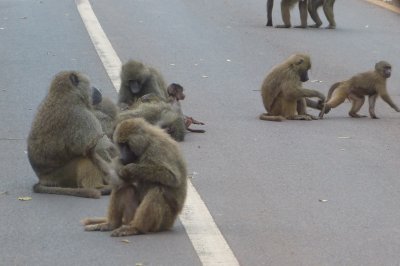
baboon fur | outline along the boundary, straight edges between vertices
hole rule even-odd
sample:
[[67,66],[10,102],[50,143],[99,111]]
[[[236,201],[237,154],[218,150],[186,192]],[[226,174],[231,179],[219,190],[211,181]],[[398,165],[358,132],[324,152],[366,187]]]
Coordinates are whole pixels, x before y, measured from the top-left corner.
[[112,138],[114,129],[116,125],[116,121],[118,113],[118,108],[116,104],[109,98],[103,97],[101,102],[93,106],[94,108],[94,113],[97,118],[100,122],[103,130],[107,136],[111,139]]
[[91,88],[89,80],[85,75],[75,71],[65,71],[57,74],[52,82],[48,93],[39,107],[33,122],[27,142],[28,146],[28,159],[34,171],[40,180],[33,188],[34,192],[41,193],[61,194],[93,198],[99,198],[102,190],[105,195],[111,191],[108,185],[113,174],[109,149],[114,146],[104,133],[98,120],[93,113],[92,104],[92,92],[96,91],[97,98],[102,96],[95,88]]
[[308,71],[311,67],[310,56],[303,54],[294,54],[282,63],[274,67],[264,80],[261,89],[261,94],[264,106],[267,112],[260,115],[260,120],[278,121],[282,121],[286,119],[293,120],[311,120],[316,118],[306,113],[306,98],[311,97],[317,97],[324,101],[325,97],[323,94],[317,91],[303,88],[301,83],[308,80]]
[[165,101],[167,98],[166,85],[161,74],[153,68],[149,67],[138,61],[130,60],[122,66],[120,77],[121,77],[121,82],[119,94],[118,104],[121,109],[130,108],[138,99],[144,95],[149,94],[155,94]]
[[185,136],[185,124],[183,115],[181,113],[180,107],[166,102],[153,94],[149,94],[150,98],[145,96],[146,100],[139,100],[133,109],[125,110],[120,112],[117,118],[117,123],[132,118],[144,118],[148,122],[161,128],[166,130],[176,141],[183,141]]
[[86,231],[109,231],[113,230],[111,236],[123,236],[162,231],[171,229],[178,215],[182,210],[187,191],[187,174],[186,165],[177,143],[168,136],[163,130],[148,123],[140,117],[123,121],[118,125],[114,134],[114,141],[120,149],[120,165],[117,169],[122,184],[115,186],[111,195],[107,218],[87,218],[82,221]]
[[389,106],[391,106],[395,111],[400,112],[400,110],[392,100],[387,90],[387,80],[391,75],[392,67],[387,61],[381,61],[375,64],[375,69],[371,71],[361,73],[354,76],[347,80],[334,83],[331,87],[328,94],[328,99],[318,117],[322,118],[326,109],[334,108],[343,103],[347,98],[352,102],[352,106],[349,112],[349,116],[356,118],[367,117],[364,115],[359,115],[358,113],[365,101],[365,96],[369,96],[369,111],[370,117],[376,119],[378,118],[375,113],[375,102],[379,95]]
[[[282,25],[278,25],[275,27],[280,28],[290,28],[291,26],[290,15],[290,9],[292,9],[295,4],[298,3],[299,5],[300,17],[301,21],[301,25],[297,26],[294,27],[299,28],[307,28],[307,15],[308,17],[307,8],[307,4],[309,0],[281,0],[281,11],[282,19],[284,24]],[[272,20],[272,12],[274,1],[272,0],[268,0],[266,5],[267,9],[267,18],[268,20],[266,26],[271,26],[273,25]]]
[[335,29],[336,27],[336,23],[334,17],[333,7],[335,2],[335,0],[309,0],[308,6],[308,10],[311,17],[315,24],[310,26],[310,27],[319,28],[322,24],[322,22],[318,14],[317,9],[322,6],[323,6],[323,10],[326,17],[330,25],[325,28],[330,29]]

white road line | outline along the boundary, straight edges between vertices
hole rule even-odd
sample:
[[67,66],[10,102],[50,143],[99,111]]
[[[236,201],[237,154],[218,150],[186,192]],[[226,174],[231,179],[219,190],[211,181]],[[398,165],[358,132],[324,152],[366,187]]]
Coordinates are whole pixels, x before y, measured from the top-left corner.
[[[214,265],[225,266],[234,266],[239,265],[239,263],[219,230],[206,206],[198,193],[189,180],[188,182],[188,194],[184,208],[180,217],[182,223],[203,265],[208,266]],[[121,61],[104,32],[94,13],[88,0],[75,0],[78,10],[98,54],[117,92],[120,86],[120,81],[119,72],[121,68]]]
[[97,52],[107,72],[109,77],[115,88],[118,92],[120,88],[120,79],[121,61],[112,46],[101,26],[88,0],[75,0],[79,12]]

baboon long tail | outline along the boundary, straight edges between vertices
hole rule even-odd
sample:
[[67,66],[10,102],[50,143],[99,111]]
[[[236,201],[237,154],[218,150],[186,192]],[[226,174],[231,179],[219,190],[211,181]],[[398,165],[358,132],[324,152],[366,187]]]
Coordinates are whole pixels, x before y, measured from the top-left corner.
[[80,197],[91,198],[100,198],[101,194],[101,192],[95,189],[83,188],[71,188],[55,187],[45,186],[39,183],[38,183],[33,186],[33,191],[36,193],[56,194],[63,195],[67,195]]
[[80,223],[83,225],[89,225],[96,224],[105,223],[107,222],[107,218],[105,217],[93,217],[91,218],[86,218],[81,220]]

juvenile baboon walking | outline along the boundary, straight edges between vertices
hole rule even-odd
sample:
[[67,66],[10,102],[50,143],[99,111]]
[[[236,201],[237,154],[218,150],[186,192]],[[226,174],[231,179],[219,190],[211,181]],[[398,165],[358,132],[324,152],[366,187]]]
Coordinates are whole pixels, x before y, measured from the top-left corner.
[[323,94],[317,91],[303,88],[301,83],[308,81],[308,71],[311,67],[311,62],[309,56],[304,54],[294,54],[282,63],[274,67],[264,80],[261,89],[261,93],[264,106],[267,112],[260,115],[260,120],[278,121],[282,121],[286,119],[295,120],[307,120],[318,119],[306,113],[306,97],[317,97],[324,101],[325,97]]
[[138,61],[130,60],[122,66],[121,73],[121,84],[119,94],[118,105],[123,109],[131,107],[138,99],[144,95],[149,94],[155,94],[165,101],[167,98],[166,85],[161,75],[158,71],[153,68],[149,67]]
[[178,146],[164,131],[157,127],[151,125],[141,118],[124,120],[118,125],[114,134],[114,141],[119,147],[121,156],[119,161],[121,165],[118,171],[122,183],[114,188],[111,197],[107,218],[87,218],[82,221],[86,231],[113,231],[111,236],[123,236],[170,230],[182,208],[186,197],[187,183],[187,176],[186,165]]
[[109,193],[111,189],[107,187],[114,172],[111,166],[111,158],[109,151],[114,146],[102,130],[99,120],[95,116],[92,109],[92,104],[97,104],[101,99],[101,93],[96,89],[91,87],[87,77],[75,71],[67,71],[58,73],[52,82],[48,94],[39,107],[33,122],[28,139],[28,156],[30,164],[38,177],[40,182],[33,186],[34,192],[41,193],[61,194],[85,197],[100,198],[101,190],[105,193]]
[[357,114],[363,105],[365,100],[365,96],[369,96],[369,113],[371,118],[378,118],[375,113],[375,104],[376,100],[379,96],[396,111],[400,113],[400,110],[392,100],[387,91],[386,81],[391,75],[392,66],[387,62],[381,61],[375,64],[375,70],[362,73],[356,75],[347,80],[333,84],[329,91],[327,101],[324,106],[319,115],[320,119],[323,117],[325,109],[334,108],[343,103],[347,97],[352,102],[352,106],[348,115],[355,118],[365,117],[367,116]]

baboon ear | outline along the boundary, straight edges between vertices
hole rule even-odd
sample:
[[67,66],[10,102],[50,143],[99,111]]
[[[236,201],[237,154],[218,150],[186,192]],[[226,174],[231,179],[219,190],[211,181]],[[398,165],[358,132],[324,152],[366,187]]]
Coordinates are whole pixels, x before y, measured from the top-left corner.
[[74,73],[71,73],[69,79],[70,77],[70,80],[74,86],[77,86],[79,84],[79,80],[78,76]]

